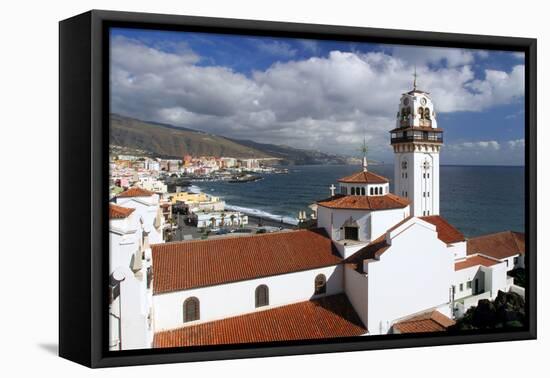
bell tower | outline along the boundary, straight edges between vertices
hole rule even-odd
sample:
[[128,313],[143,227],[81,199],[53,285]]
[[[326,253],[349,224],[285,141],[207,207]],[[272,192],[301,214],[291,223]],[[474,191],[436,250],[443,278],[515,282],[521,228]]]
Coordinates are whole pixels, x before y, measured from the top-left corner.
[[394,193],[411,200],[411,215],[418,216],[439,215],[439,154],[443,141],[443,130],[437,127],[436,113],[429,93],[417,89],[416,82],[417,75],[415,70],[412,90],[402,94],[396,119],[396,128],[390,131],[391,135],[391,144],[395,153],[394,166]]

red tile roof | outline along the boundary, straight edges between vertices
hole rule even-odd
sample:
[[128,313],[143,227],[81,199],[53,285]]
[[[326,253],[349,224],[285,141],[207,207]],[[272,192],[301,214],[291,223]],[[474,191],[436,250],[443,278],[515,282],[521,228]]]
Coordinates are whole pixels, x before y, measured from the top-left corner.
[[474,255],[474,256],[467,257],[466,259],[455,263],[455,271],[456,271],[480,265],[487,267],[494,265],[500,262],[497,261],[483,256]]
[[384,177],[369,171],[361,171],[342,178],[338,180],[338,182],[345,183],[359,183],[376,184],[389,183],[388,179]]
[[141,188],[137,187],[133,187],[117,195],[117,197],[125,198],[134,197],[148,197],[154,195],[155,193],[151,191]]
[[361,210],[379,210],[403,208],[410,204],[410,201],[394,194],[389,193],[381,196],[342,195],[336,195],[330,198],[316,202],[318,205],[329,208]]
[[131,208],[127,208],[110,203],[109,206],[109,219],[123,219],[129,216],[135,209]]
[[464,241],[465,239],[464,235],[461,232],[440,216],[424,216],[419,218],[436,226],[437,233],[440,240],[448,244]]
[[178,329],[156,333],[154,337],[154,347],[158,348],[229,344],[281,341],[321,339],[341,337],[359,336],[367,332],[344,293],[321,298],[220,320],[184,327]]
[[525,235],[524,233],[508,231],[485,235],[469,239],[467,242],[467,253],[468,255],[480,253],[499,259],[507,258],[518,254],[525,255]]
[[293,231],[229,238],[156,244],[152,246],[154,281],[154,294],[185,290],[192,288],[219,284],[323,267],[339,264],[342,260],[331,240],[323,231],[313,230],[298,230]]
[[399,333],[412,333],[435,332],[445,331],[449,327],[456,323],[451,319],[436,310],[428,312],[398,322],[393,325],[394,332]]

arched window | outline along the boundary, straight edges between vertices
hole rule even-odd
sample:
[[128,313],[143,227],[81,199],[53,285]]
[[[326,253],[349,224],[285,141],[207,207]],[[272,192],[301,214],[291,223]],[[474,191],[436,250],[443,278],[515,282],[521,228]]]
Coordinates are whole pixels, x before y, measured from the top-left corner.
[[324,294],[326,293],[326,278],[324,274],[320,274],[315,277],[314,286],[315,291],[314,292],[315,295]]
[[255,293],[255,306],[256,308],[269,305],[269,290],[267,286],[265,285],[261,285],[256,288]]
[[374,193],[374,188],[372,187],[370,187],[370,195],[373,195]]
[[194,297],[189,297],[191,298],[186,299],[183,305],[183,320],[184,322],[188,322],[198,320],[200,319],[200,304],[198,298]]
[[420,119],[423,119],[424,117],[424,109],[421,107],[418,108],[418,113],[420,117]]
[[351,195],[355,195],[355,187],[352,187],[351,190]]
[[365,192],[365,187],[362,187],[361,190],[361,194],[363,195],[367,194]]
[[378,195],[379,194],[378,187],[376,187],[375,190],[375,195]]

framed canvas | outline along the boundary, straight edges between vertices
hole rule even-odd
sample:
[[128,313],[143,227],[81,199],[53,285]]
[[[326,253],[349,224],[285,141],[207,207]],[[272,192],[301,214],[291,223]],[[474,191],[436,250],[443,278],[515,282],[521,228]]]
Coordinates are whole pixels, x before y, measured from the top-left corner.
[[98,367],[534,339],[536,335],[536,39],[102,11],[94,10],[60,22],[60,184],[59,355],[90,367]]

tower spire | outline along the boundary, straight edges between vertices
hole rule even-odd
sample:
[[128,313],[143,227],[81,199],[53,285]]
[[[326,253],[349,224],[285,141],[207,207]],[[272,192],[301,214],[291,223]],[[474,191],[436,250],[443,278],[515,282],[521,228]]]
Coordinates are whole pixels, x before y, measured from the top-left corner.
[[363,146],[362,146],[361,150],[363,153],[363,164],[362,162],[363,171],[366,172],[367,170],[368,165],[367,158],[367,153],[368,149],[366,143],[366,136],[364,136]]
[[413,90],[416,90],[417,84],[417,75],[416,66],[415,64],[414,71],[413,78],[414,76],[413,85]]

